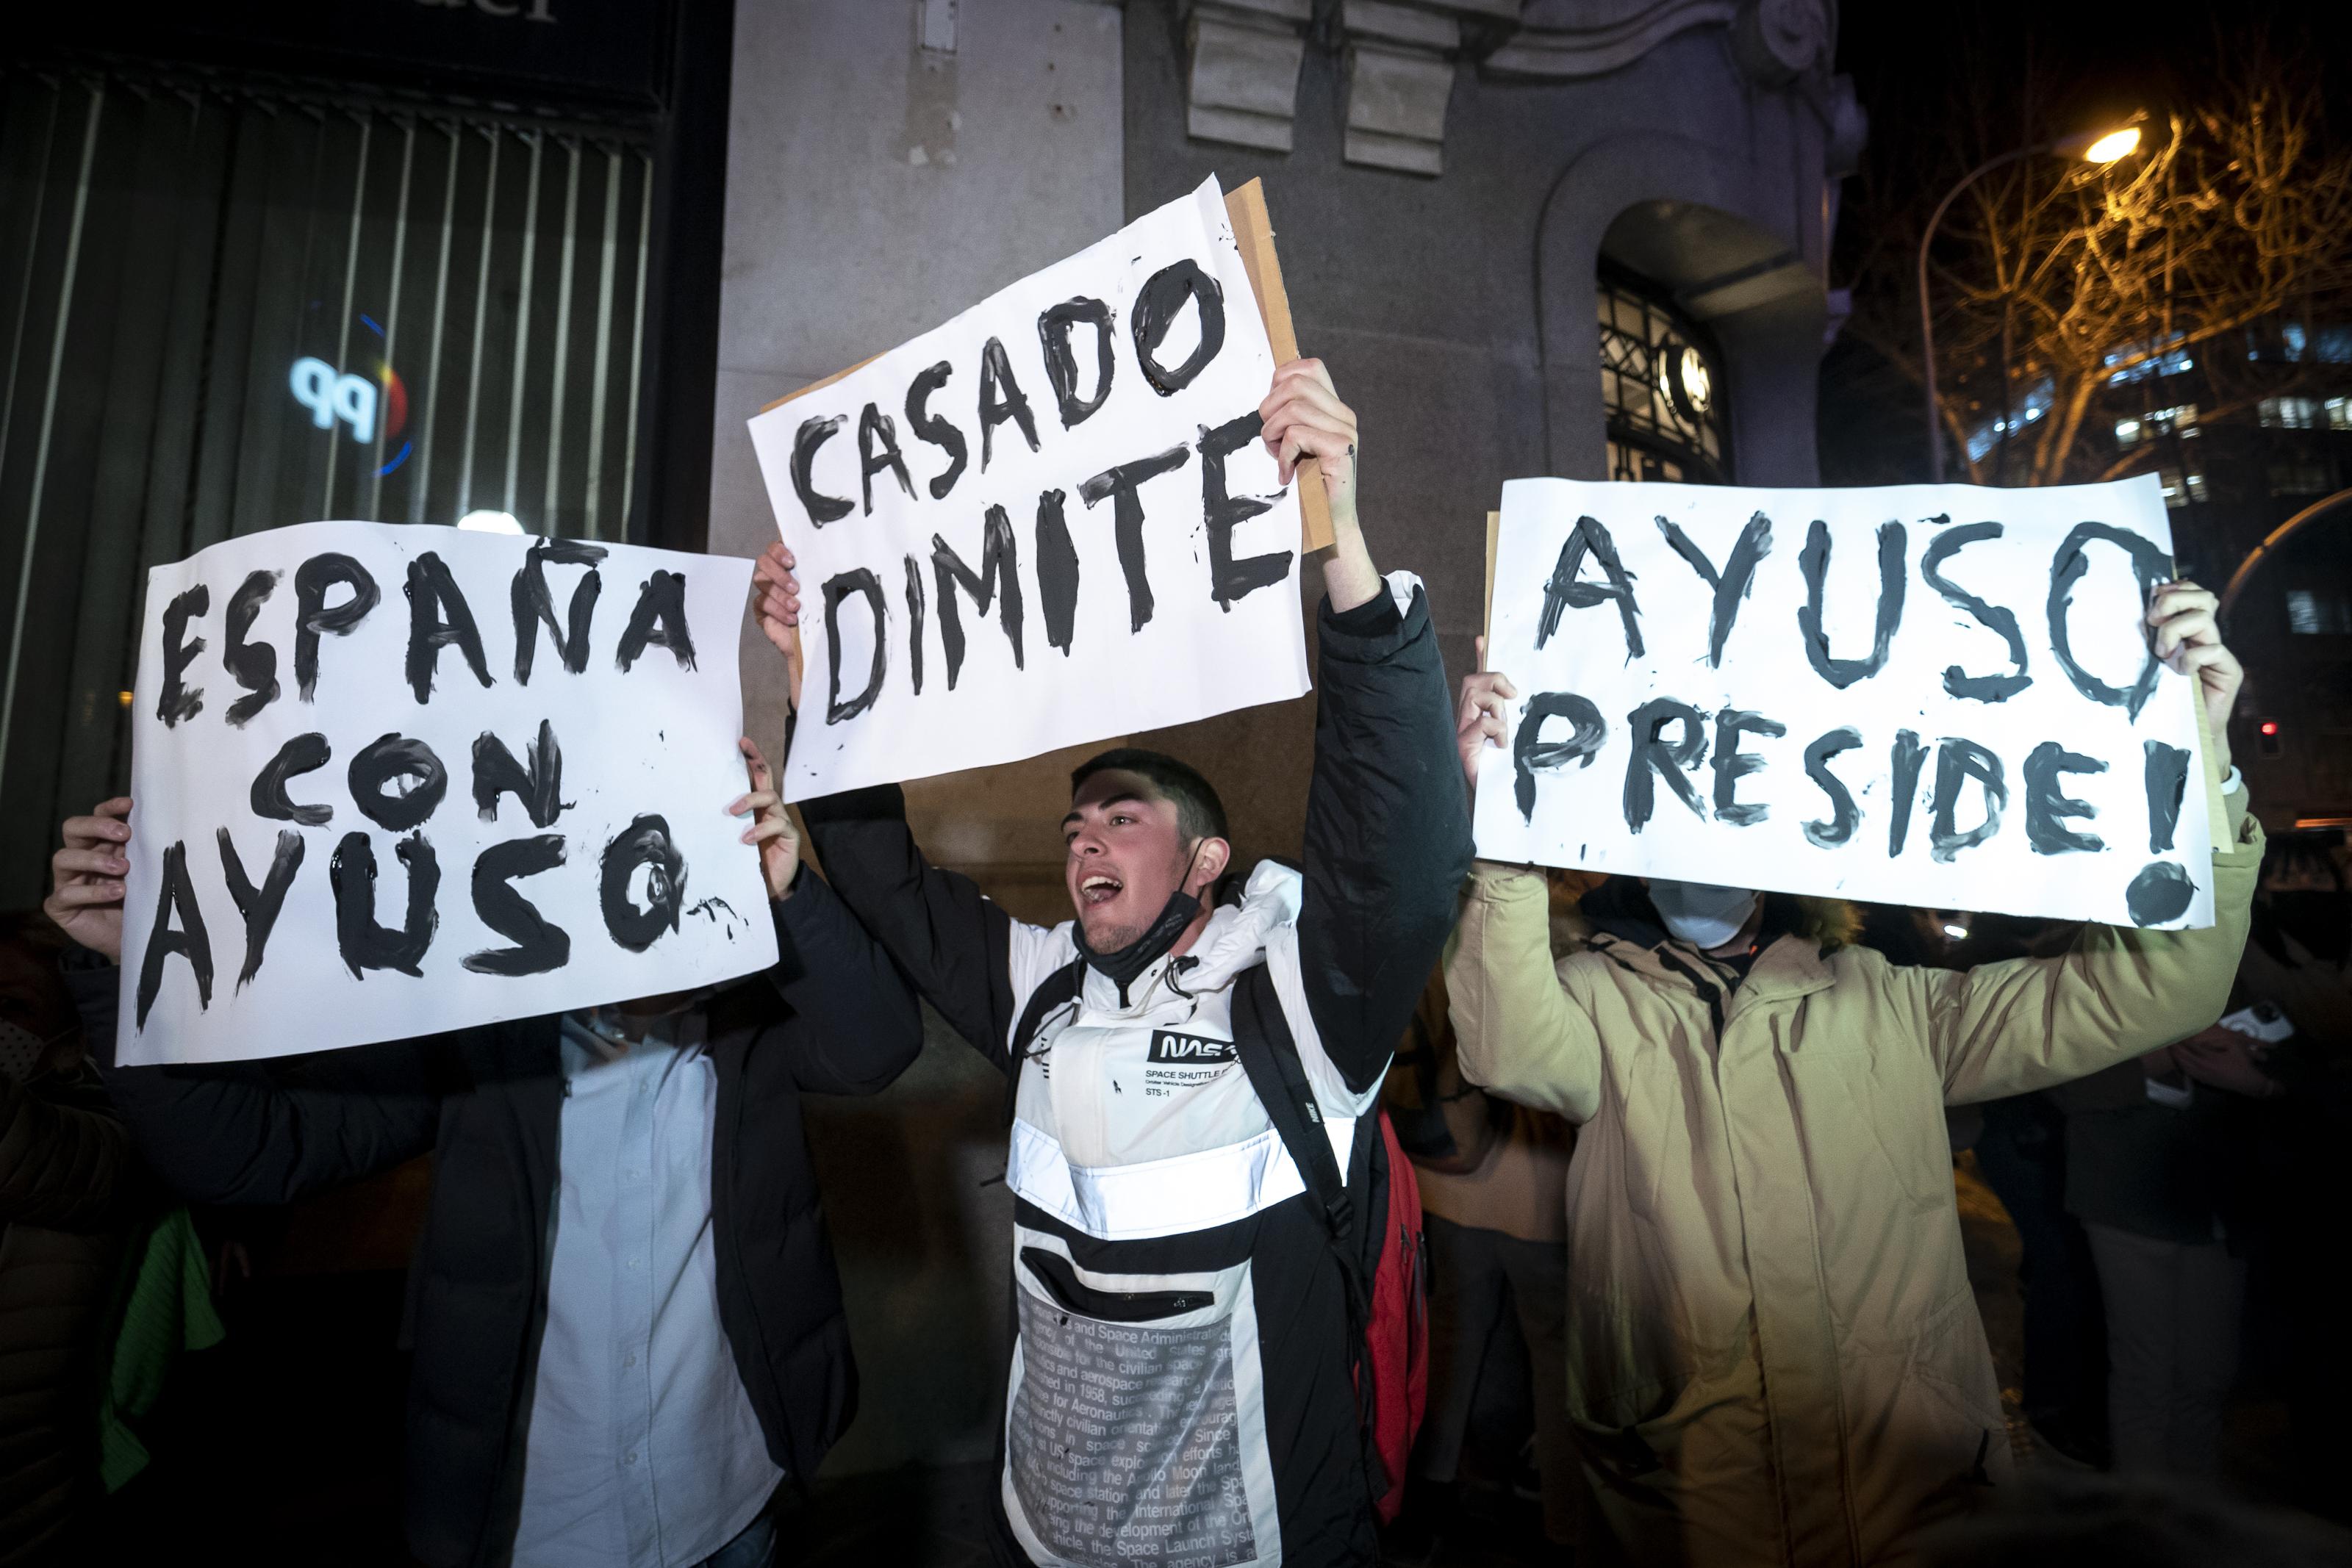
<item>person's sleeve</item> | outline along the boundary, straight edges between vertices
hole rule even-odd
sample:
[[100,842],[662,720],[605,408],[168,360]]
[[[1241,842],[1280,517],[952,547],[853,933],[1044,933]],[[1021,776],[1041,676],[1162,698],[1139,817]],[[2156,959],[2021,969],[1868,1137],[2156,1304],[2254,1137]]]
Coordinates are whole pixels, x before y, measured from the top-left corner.
[[439,1110],[418,1042],[401,1041],[334,1052],[335,1089],[286,1086],[278,1081],[278,1065],[253,1062],[199,1067],[117,1067],[115,1063],[117,976],[111,966],[68,968],[66,977],[82,1016],[86,1040],[142,1159],[164,1183],[192,1201],[219,1204],[283,1204],[386,1170],[434,1147]]
[[919,1054],[924,1035],[919,1003],[894,960],[857,921],[823,878],[803,866],[788,898],[772,904],[781,957],[771,977],[790,1011],[783,1022],[796,1080],[803,1089],[843,1094],[869,1094],[887,1087]]
[[1927,1039],[1950,1104],[2010,1096],[2068,1082],[2188,1037],[2215,1022],[2226,1006],[2245,943],[2264,840],[2241,789],[2225,798],[2226,815],[2236,825],[2231,843],[2217,847],[2213,859],[2215,925],[2200,930],[2158,931],[2086,925],[2070,951],[2052,958],[2011,960],[1959,973],[1923,968],[1891,971],[1920,988]]
[[1038,977],[1024,974],[1047,934],[1014,921],[969,878],[928,863],[906,822],[903,793],[896,784],[846,791],[798,803],[822,872],[838,899],[897,964],[917,993],[932,1004],[960,1036],[1002,1067],[1021,999]]
[[1444,946],[1471,855],[1468,812],[1442,662],[1424,590],[1407,573],[1390,577],[1387,591],[1346,613],[1334,613],[1325,599],[1319,621],[1318,700],[1313,768],[1303,839],[1304,894],[1298,926],[1302,983],[1323,1050],[1351,1091],[1361,1095],[1379,1082]]
[[1599,1038],[1590,1015],[1573,998],[1555,967],[1550,946],[1548,887],[1542,876],[1529,870],[1481,860],[1474,866],[1446,968],[1446,982],[1460,1066],[1465,1079],[1510,1102],[1557,1113],[1580,1125],[1598,1113],[1603,1064]]
[[129,1194],[138,1186],[130,1134],[117,1115],[101,1106],[59,1103],[0,1077],[0,1225],[17,1223],[75,1233],[109,1228],[120,1218]]

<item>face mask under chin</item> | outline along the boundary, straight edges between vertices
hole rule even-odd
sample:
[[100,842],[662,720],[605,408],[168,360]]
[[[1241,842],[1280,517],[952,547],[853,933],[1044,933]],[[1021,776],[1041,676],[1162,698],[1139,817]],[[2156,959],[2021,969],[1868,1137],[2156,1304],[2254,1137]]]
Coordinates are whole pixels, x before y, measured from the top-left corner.
[[1089,945],[1082,922],[1074,930],[1074,942],[1086,963],[1112,980],[1118,989],[1122,1007],[1128,1003],[1128,990],[1135,979],[1169,951],[1200,912],[1202,904],[1180,885],[1171,894],[1152,924],[1132,941],[1111,952],[1098,952]]

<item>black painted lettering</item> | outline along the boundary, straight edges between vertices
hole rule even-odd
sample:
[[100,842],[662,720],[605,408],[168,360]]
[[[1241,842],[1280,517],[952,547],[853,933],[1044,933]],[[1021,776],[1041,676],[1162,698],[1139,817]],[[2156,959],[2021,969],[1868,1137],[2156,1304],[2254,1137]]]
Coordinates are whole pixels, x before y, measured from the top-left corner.
[[917,493],[895,434],[895,422],[870,402],[866,405],[860,417],[858,435],[861,468],[861,492],[865,515],[870,515],[873,507],[871,481],[879,473],[887,471],[896,477],[904,494],[912,500]]
[[[1162,397],[1169,397],[1191,383],[1220,352],[1225,333],[1221,287],[1190,258],[1179,260],[1155,273],[1139,290],[1130,316],[1130,327],[1140,369],[1148,383]],[[1183,362],[1171,371],[1156,356],[1187,300],[1196,303],[1200,332],[1197,343]]]
[[2153,854],[2170,851],[2174,845],[2178,823],[2184,801],[2188,773],[2194,756],[2189,750],[2170,746],[2158,740],[2145,742],[2144,787],[2148,810],[2148,848]]
[[1064,491],[1053,489],[1040,493],[1035,516],[1035,564],[1048,643],[1068,656],[1072,646],[1079,580],[1079,562],[1066,518]]
[[[601,576],[595,566],[609,553],[603,547],[571,539],[541,539],[531,546],[510,587],[510,605],[515,638],[514,677],[518,684],[528,685],[533,668],[541,625],[555,646],[562,668],[573,675],[585,672],[593,613],[601,593]],[[559,624],[545,573],[547,564],[585,566],[587,570],[572,591],[564,624]]]
[[[1940,862],[1950,862],[1959,852],[1984,841],[1997,832],[2008,796],[2001,760],[1989,749],[1963,738],[1948,737],[1939,740],[1930,838],[1932,858]],[[1963,831],[1957,829],[1956,819],[1964,785],[1971,779],[1980,786],[1984,816],[1975,827]]]
[[166,961],[175,954],[187,960],[197,987],[200,1011],[208,1008],[214,970],[210,943],[186,863],[184,842],[175,841],[163,851],[156,911],[148,936],[136,993],[134,1028],[142,1030],[161,988]]
[[948,468],[928,481],[929,492],[934,499],[944,499],[968,465],[968,446],[961,430],[947,419],[930,413],[927,407],[929,396],[946,385],[953,371],[950,362],[942,361],[918,373],[910,385],[904,409],[911,433],[919,439],[942,449],[950,458]]
[[286,895],[304,858],[305,843],[301,835],[290,829],[279,831],[262,883],[257,889],[247,873],[227,828],[217,830],[217,841],[226,883],[246,927],[245,957],[235,985],[241,990],[257,973]]
[[1039,443],[1030,405],[1015,382],[1008,356],[1001,340],[992,336],[983,346],[980,379],[978,409],[982,438],[982,470],[985,472],[992,456],[992,440],[994,428],[1009,420],[1015,423],[1032,452],[1038,450]]
[[241,727],[278,696],[281,689],[276,678],[277,654],[273,644],[246,641],[255,620],[281,577],[281,571],[257,570],[249,574],[228,601],[225,615],[225,644],[222,656],[225,667],[249,695],[231,702],[225,716],[232,726]]
[[184,680],[185,670],[207,645],[201,636],[189,641],[185,635],[190,621],[209,612],[209,589],[201,582],[171,599],[162,616],[163,678],[156,716],[170,728],[203,711],[203,689],[185,686]]
[[[1046,370],[1064,428],[1073,428],[1104,406],[1112,387],[1115,370],[1111,310],[1102,300],[1081,297],[1049,308],[1040,315],[1038,328]],[[1082,399],[1077,392],[1078,371],[1071,340],[1072,328],[1082,323],[1093,329],[1097,348],[1093,394]]]
[[[1631,831],[1643,831],[1654,812],[1655,779],[1663,778],[1672,791],[1703,821],[1706,811],[1687,773],[1700,766],[1706,749],[1706,717],[1697,708],[1670,697],[1658,697],[1633,710],[1628,716],[1632,745],[1623,791],[1623,815]],[[1677,741],[1667,743],[1662,734],[1668,724],[1679,724],[1683,730]]]
[[1828,758],[1861,746],[1860,731],[1848,726],[1824,733],[1807,747],[1802,757],[1807,776],[1824,793],[1831,804],[1831,818],[1804,821],[1801,828],[1808,841],[1821,849],[1836,848],[1849,841],[1859,821],[1859,810],[1853,796],[1842,780],[1828,769]]
[[[1596,706],[1579,695],[1564,692],[1546,692],[1529,698],[1514,742],[1515,800],[1524,819],[1531,821],[1537,793],[1536,772],[1563,770],[1570,762],[1591,768],[1606,737],[1607,727]],[[1554,719],[1564,719],[1572,727],[1569,737],[1547,742],[1541,738],[1545,725]]]
[[[347,636],[380,601],[380,589],[371,574],[353,558],[340,553],[327,552],[306,559],[296,572],[297,618],[295,668],[298,695],[301,701],[313,701],[319,674],[319,650],[321,634]],[[338,585],[349,590],[348,597],[331,607],[325,602],[328,591]]]
[[[604,848],[600,863],[600,904],[608,932],[618,945],[631,952],[644,952],[665,932],[678,929],[688,872],[682,856],[673,844],[666,820],[657,814],[639,815]],[[632,896],[631,884],[638,867],[646,868],[645,905],[640,908]]]
[[2014,613],[2006,608],[1991,604],[1949,580],[1941,570],[1949,558],[1969,543],[2003,537],[2004,525],[1989,520],[1938,533],[1923,552],[1920,562],[1922,579],[1949,604],[1968,613],[2005,640],[2013,666],[2012,672],[1992,675],[1968,675],[1956,662],[1944,674],[1944,687],[1954,697],[1993,703],[2002,702],[2031,685],[2026,646]]
[[1889,858],[1899,858],[1904,848],[1927,750],[1916,732],[1905,728],[1898,731],[1891,751],[1892,788],[1890,791]]
[[2108,769],[2106,762],[2068,750],[2055,741],[2040,744],[2030,755],[2022,768],[2025,789],[2025,828],[2030,848],[2034,853],[2095,852],[2105,849],[2105,843],[2096,834],[2074,831],[2066,825],[2069,818],[2095,819],[2097,813],[2093,806],[2064,794],[2063,773],[2104,773]]
[[1735,795],[1738,779],[1762,769],[1766,761],[1760,755],[1738,749],[1742,735],[1752,734],[1769,738],[1785,737],[1786,727],[1756,712],[1726,707],[1717,715],[1714,740],[1712,797],[1716,820],[1741,827],[1765,821],[1769,809],[1762,803],[1738,801]]
[[641,585],[640,595],[616,650],[616,665],[625,674],[650,645],[669,649],[678,667],[690,671],[696,668],[695,651],[686,609],[686,580],[684,573],[656,570]]
[[332,750],[322,733],[309,733],[290,737],[256,776],[249,789],[249,802],[254,814],[265,819],[292,821],[303,825],[320,825],[332,820],[332,806],[323,803],[298,804],[290,800],[288,786],[289,779],[319,769],[331,760]]
[[2060,667],[2081,695],[2097,703],[2124,707],[2134,721],[2155,687],[2159,664],[2150,645],[2136,682],[2128,690],[2108,685],[2084,670],[2073,654],[2068,620],[2074,586],[2088,570],[2087,546],[2095,541],[2113,544],[2127,552],[2145,604],[2149,590],[2171,577],[2172,559],[2150,540],[2134,532],[2096,522],[2083,522],[2071,530],[2053,557],[2046,608],[2051,645]]
[[1719,572],[1696,544],[1690,540],[1680,527],[1661,515],[1654,520],[1669,545],[1696,570],[1711,590],[1708,660],[1710,666],[1717,667],[1741,603],[1751,591],[1757,565],[1769,553],[1771,524],[1760,510],[1753,515],[1737,540],[1724,568]]
[[813,526],[819,528],[847,516],[854,509],[855,502],[817,492],[812,472],[820,448],[846,423],[847,414],[837,414],[831,417],[814,416],[802,423],[795,434],[790,467],[792,485]]
[[1130,603],[1130,631],[1139,631],[1153,618],[1155,601],[1148,580],[1142,528],[1145,515],[1139,492],[1141,486],[1151,479],[1182,466],[1192,455],[1191,446],[1180,445],[1159,454],[1114,467],[1084,482],[1078,490],[1088,509],[1106,497],[1112,497],[1115,542]]
[[438,925],[435,904],[439,878],[436,854],[420,831],[399,840],[394,852],[406,869],[407,885],[404,923],[397,930],[382,925],[376,917],[378,867],[370,833],[355,830],[343,837],[331,859],[329,873],[335,904],[339,952],[354,978],[364,979],[366,970],[388,968],[421,978],[421,964]]
[[346,780],[356,808],[370,820],[391,831],[403,832],[425,821],[446,795],[448,783],[445,767],[432,748],[420,739],[387,733],[364,747],[352,759]]
[[2146,865],[2126,889],[2126,909],[2137,926],[2147,927],[2167,924],[2185,915],[2195,895],[2196,885],[2183,865],[2168,861],[2158,861]]
[[1229,497],[1224,465],[1229,455],[1256,442],[1262,430],[1262,418],[1254,411],[1216,428],[1200,427],[1199,449],[1202,466],[1203,510],[1212,580],[1212,597],[1221,609],[1230,612],[1233,603],[1254,591],[1286,580],[1293,555],[1288,549],[1234,560],[1233,550],[1233,530],[1241,524],[1271,509],[1279,497]]
[[976,573],[940,535],[934,534],[932,561],[939,599],[938,617],[945,653],[949,690],[955,688],[967,651],[957,587],[971,596],[980,615],[986,616],[992,601],[1001,598],[1000,622],[1012,650],[1016,668],[1024,668],[1023,604],[1015,540],[1007,513],[1001,506],[990,506],[985,514],[981,569]]
[[908,648],[913,695],[919,696],[923,679],[923,645],[926,620],[926,590],[921,568],[917,557],[908,554],[903,557],[905,574],[905,594],[908,613]]
[[527,746],[527,763],[519,763],[510,749],[493,732],[482,732],[472,746],[472,798],[482,821],[496,821],[499,795],[513,793],[534,827],[547,829],[568,804],[561,799],[562,757],[550,721],[541,719],[535,739]]
[[512,883],[558,867],[565,859],[564,838],[560,834],[546,834],[490,845],[477,859],[471,873],[471,892],[475,911],[488,928],[510,941],[511,946],[478,951],[462,958],[463,967],[472,972],[509,977],[544,973],[564,967],[571,952],[568,933],[550,923]]
[[406,677],[418,704],[429,702],[440,648],[455,643],[470,670],[483,688],[492,685],[480,636],[471,612],[449,569],[437,553],[428,550],[419,555],[407,568],[406,593],[410,602],[410,633],[406,659]]
[[1866,660],[1843,660],[1831,656],[1823,619],[1824,585],[1831,552],[1830,532],[1825,522],[1816,518],[1809,528],[1807,542],[1800,557],[1801,570],[1807,586],[1808,600],[1798,614],[1806,655],[1817,674],[1832,686],[1842,690],[1879,672],[1885,663],[1901,618],[1906,586],[1906,557],[1907,532],[1899,520],[1882,524],[1877,532],[1879,586],[1872,653]]
[[[1544,599],[1535,645],[1541,650],[1558,629],[1565,608],[1586,609],[1609,601],[1614,604],[1620,616],[1628,650],[1628,663],[1643,654],[1643,646],[1633,588],[1635,574],[1624,568],[1609,530],[1595,518],[1583,515],[1563,544],[1554,570],[1544,589]],[[1606,580],[1601,583],[1579,581],[1578,574],[1588,553],[1598,564]]]
[[[822,588],[826,627],[829,688],[826,723],[831,726],[856,717],[871,707],[882,690],[887,668],[887,606],[879,580],[870,569],[860,568],[835,574]],[[863,596],[869,604],[873,619],[873,649],[868,681],[861,692],[845,701],[842,695],[839,611],[842,601],[852,593]]]

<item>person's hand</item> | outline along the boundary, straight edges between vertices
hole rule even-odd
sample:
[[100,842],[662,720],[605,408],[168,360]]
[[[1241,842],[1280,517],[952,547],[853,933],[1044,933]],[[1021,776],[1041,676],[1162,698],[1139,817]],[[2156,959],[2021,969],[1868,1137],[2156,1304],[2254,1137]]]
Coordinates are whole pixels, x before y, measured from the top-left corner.
[[2152,630],[2152,651],[2168,667],[2195,681],[2209,718],[2218,773],[2226,778],[2231,767],[2227,726],[2245,674],[2238,660],[2221,642],[2216,617],[2219,601],[2214,594],[2186,580],[2162,585],[2153,593],[2146,619]]
[[68,818],[62,825],[63,846],[52,856],[52,890],[42,907],[50,919],[81,946],[119,963],[121,946],[122,904],[129,865],[127,855],[131,831],[127,821],[133,801],[124,796],[100,802],[90,815]]
[[796,707],[802,673],[797,631],[800,612],[799,588],[793,552],[780,540],[771,543],[754,565],[754,607],[760,629],[783,656],[787,665],[788,688]]
[[1474,641],[1481,671],[1464,677],[1457,710],[1457,747],[1470,795],[1475,802],[1477,774],[1482,753],[1490,747],[1500,747],[1506,735],[1505,703],[1519,695],[1516,687],[1504,674],[1484,670],[1486,640],[1482,635]]
[[729,806],[730,815],[752,815],[752,821],[741,835],[741,842],[759,844],[762,872],[772,901],[789,897],[799,862],[799,836],[774,788],[768,764],[757,746],[747,737],[739,740],[751,789]]
[[1297,359],[1277,368],[1269,392],[1259,407],[1264,442],[1277,461],[1281,484],[1289,485],[1301,460],[1311,455],[1322,477],[1336,527],[1355,520],[1358,432],[1355,413],[1337,397],[1329,373],[1319,359]]
[[2282,1086],[2259,1066],[2254,1040],[2236,1030],[2216,1026],[2175,1045],[2171,1053],[2184,1073],[2200,1083],[2253,1098],[2268,1098],[2282,1092]]

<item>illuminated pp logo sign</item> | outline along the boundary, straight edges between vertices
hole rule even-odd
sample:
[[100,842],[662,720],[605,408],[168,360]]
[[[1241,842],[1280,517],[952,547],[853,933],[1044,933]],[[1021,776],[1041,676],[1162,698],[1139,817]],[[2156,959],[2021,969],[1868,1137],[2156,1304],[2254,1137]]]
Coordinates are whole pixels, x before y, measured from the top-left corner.
[[378,398],[376,383],[357,374],[340,373],[323,360],[307,356],[292,364],[289,384],[296,401],[311,411],[314,425],[324,431],[340,420],[348,426],[353,439],[363,444],[374,441]]

